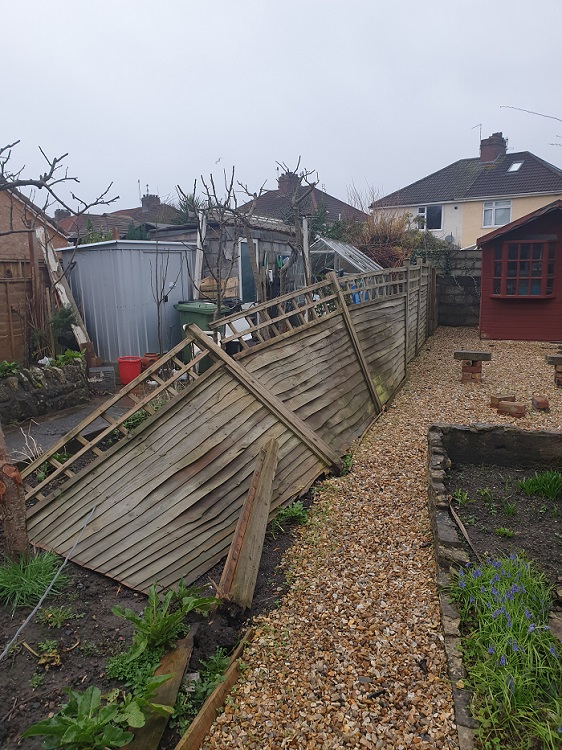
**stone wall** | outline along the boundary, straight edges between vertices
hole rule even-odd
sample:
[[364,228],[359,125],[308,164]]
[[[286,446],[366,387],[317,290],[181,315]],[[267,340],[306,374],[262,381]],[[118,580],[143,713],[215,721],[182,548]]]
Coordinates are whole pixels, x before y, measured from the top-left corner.
[[86,369],[84,361],[78,361],[60,368],[51,366],[33,366],[28,369],[23,368],[16,374],[0,378],[0,422],[5,423],[18,422],[63,409],[88,401],[90,397],[86,375]]
[[458,250],[450,255],[448,261],[448,267],[445,274],[438,269],[437,284],[438,314],[438,324],[449,326],[479,326],[480,302],[481,250],[472,250]]

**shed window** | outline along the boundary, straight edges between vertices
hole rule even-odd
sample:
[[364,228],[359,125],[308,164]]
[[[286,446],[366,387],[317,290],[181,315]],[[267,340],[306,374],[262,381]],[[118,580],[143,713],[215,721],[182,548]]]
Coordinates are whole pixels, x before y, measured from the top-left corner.
[[504,297],[545,297],[553,294],[554,282],[554,270],[555,244],[544,242],[508,242],[497,246],[494,251],[493,278],[493,295]]
[[511,221],[511,200],[498,200],[496,201],[483,201],[483,227],[500,226],[507,224]]
[[418,208],[418,216],[420,229],[437,230],[442,230],[442,206],[424,206]]

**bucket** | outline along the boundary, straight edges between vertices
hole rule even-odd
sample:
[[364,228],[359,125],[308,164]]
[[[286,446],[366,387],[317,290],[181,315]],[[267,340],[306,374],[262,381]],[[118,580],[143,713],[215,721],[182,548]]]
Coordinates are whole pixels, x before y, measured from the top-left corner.
[[124,356],[122,357],[118,357],[119,378],[123,386],[129,383],[141,374],[141,358],[137,356]]

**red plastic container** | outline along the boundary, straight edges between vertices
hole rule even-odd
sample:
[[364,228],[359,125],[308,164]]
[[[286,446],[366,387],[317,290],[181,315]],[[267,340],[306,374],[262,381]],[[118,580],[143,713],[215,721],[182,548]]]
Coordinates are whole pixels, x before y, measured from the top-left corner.
[[141,358],[137,356],[125,356],[121,357],[118,357],[118,362],[119,378],[123,386],[129,383],[141,374]]

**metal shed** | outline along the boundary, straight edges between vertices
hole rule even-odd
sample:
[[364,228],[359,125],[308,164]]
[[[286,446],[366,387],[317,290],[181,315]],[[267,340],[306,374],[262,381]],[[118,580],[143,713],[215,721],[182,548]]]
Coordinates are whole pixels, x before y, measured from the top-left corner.
[[182,339],[179,315],[173,304],[193,298],[192,276],[195,263],[195,246],[179,242],[117,240],[65,248],[59,251],[62,265],[68,277],[74,297],[82,313],[85,325],[100,357],[109,362],[116,362],[119,356],[138,355],[159,351],[157,298],[161,299],[160,314],[163,349],[168,350]]

